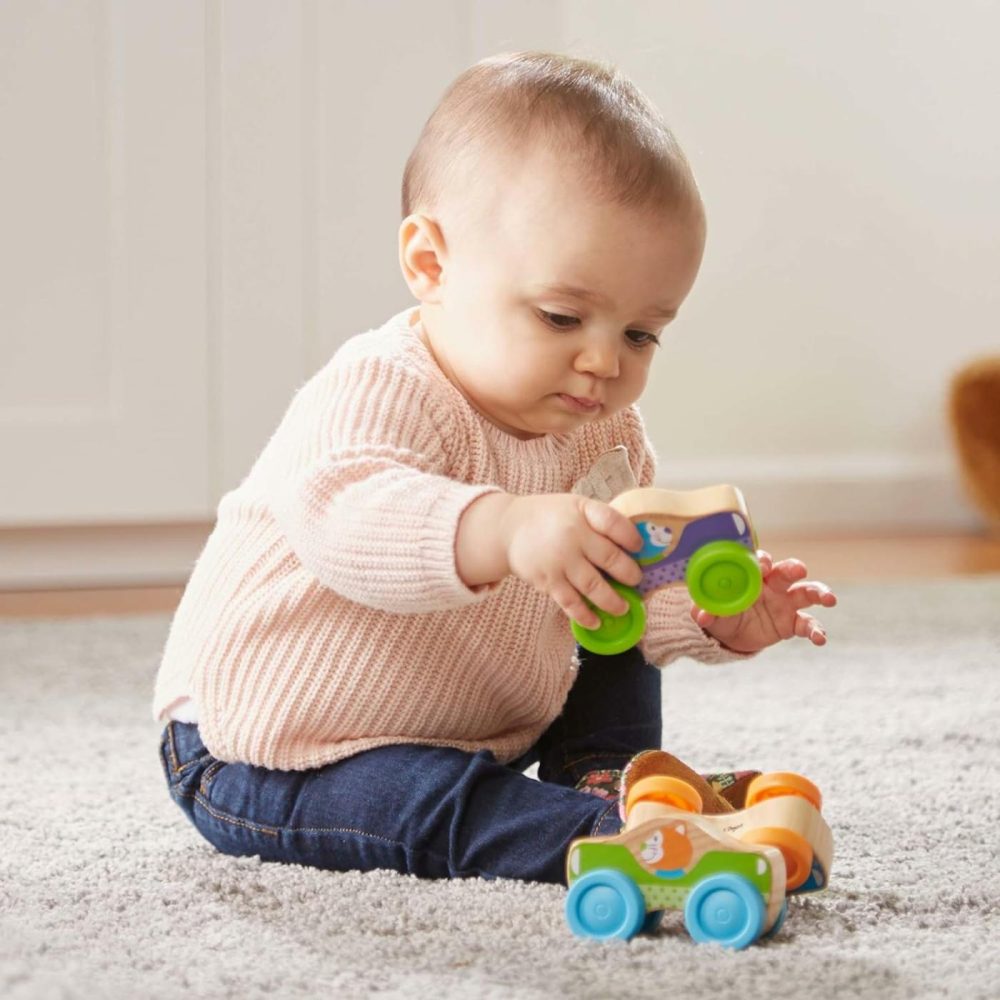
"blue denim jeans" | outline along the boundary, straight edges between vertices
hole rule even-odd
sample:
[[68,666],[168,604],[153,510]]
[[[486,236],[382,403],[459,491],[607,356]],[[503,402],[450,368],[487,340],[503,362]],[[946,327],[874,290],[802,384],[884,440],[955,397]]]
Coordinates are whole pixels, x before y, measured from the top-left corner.
[[[636,752],[661,745],[660,671],[646,664],[637,648],[606,658],[578,649],[582,665],[560,716],[522,758],[505,765],[487,751],[473,752],[423,745],[393,745],[365,751],[344,760],[306,771],[283,771],[217,760],[205,750],[196,725],[170,722],[162,733],[161,758],[170,793],[197,829],[220,852],[336,870],[390,869],[427,878],[480,876],[565,883],[565,851],[574,837],[618,832],[617,800],[606,800],[574,789],[579,779],[592,769],[621,769]],[[539,764],[537,781],[521,772],[534,762]]]

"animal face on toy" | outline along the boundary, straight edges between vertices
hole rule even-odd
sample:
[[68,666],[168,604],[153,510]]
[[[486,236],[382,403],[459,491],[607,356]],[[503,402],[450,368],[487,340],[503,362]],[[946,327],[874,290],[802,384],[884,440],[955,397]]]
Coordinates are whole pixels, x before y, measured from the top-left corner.
[[639,846],[637,860],[648,870],[661,877],[677,877],[685,871],[693,856],[693,846],[687,834],[685,823],[675,823],[658,827]]
[[647,559],[658,556],[671,546],[673,539],[673,532],[667,525],[659,525],[651,521],[637,523],[637,527],[644,541],[644,547],[636,558]]

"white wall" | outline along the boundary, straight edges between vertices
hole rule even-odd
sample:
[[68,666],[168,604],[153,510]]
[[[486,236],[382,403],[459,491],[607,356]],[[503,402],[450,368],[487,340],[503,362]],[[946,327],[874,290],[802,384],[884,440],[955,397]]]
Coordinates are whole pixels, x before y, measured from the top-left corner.
[[408,304],[395,253],[399,179],[406,156],[436,98],[456,73],[481,55],[517,47],[555,48],[617,62],[662,107],[694,164],[709,209],[710,239],[703,273],[661,356],[643,407],[660,454],[662,483],[683,486],[728,479],[744,486],[760,527],[961,527],[977,523],[958,487],[942,405],[949,376],[966,358],[1000,348],[997,324],[1000,143],[994,122],[1000,72],[992,50],[1000,31],[1000,5],[852,1],[834,6],[780,0],[758,3],[471,0],[381,1],[159,0],[9,0],[0,10],[0,207],[0,526],[210,519],[217,498],[246,472],[294,390],[345,338]]
[[7,0],[0,4],[0,524],[200,516],[211,484],[207,436],[211,391],[206,359],[210,331],[206,311],[206,164],[204,14],[201,5]]
[[563,4],[565,41],[572,51],[609,58],[623,66],[663,109],[693,163],[709,210],[710,237],[703,272],[661,358],[645,406],[665,467],[691,482],[729,479],[745,484],[760,518],[778,524],[814,522],[860,527],[870,523],[962,525],[974,519],[956,487],[944,404],[949,375],[978,352],[1000,353],[1000,238],[1000,132],[996,125],[1000,73],[994,47],[1000,32],[1000,4],[965,2],[947,6],[930,2],[805,4],[791,0],[608,4],[584,1]]

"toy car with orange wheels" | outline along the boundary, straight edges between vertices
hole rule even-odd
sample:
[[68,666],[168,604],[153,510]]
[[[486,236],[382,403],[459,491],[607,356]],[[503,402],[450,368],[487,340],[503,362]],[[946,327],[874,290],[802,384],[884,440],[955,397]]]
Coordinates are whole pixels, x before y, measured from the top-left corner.
[[[755,777],[747,788],[743,808],[736,811],[705,816],[705,821],[723,833],[749,844],[764,844],[780,849],[785,861],[787,891],[794,894],[821,890],[826,887],[833,855],[832,833],[821,813],[823,796],[817,786],[804,776],[791,772],[766,772]],[[682,779],[653,775],[640,779],[626,789],[625,813],[627,826],[642,819],[648,811],[666,808],[688,810],[701,813],[701,799],[696,789]]]
[[639,779],[627,792],[624,829],[617,836],[580,838],[571,843],[567,858],[567,923],[577,935],[599,938],[626,938],[655,927],[664,909],[683,909],[685,927],[696,941],[718,943],[735,950],[779,931],[787,913],[786,893],[814,891],[826,885],[832,860],[832,835],[821,815],[819,790],[807,779],[784,771],[760,775],[748,788],[746,807],[738,812],[705,816],[697,789],[679,778],[655,775]]
[[696,605],[717,616],[735,616],[750,607],[761,593],[762,575],[756,552],[757,540],[741,490],[725,484],[686,491],[645,488],[627,490],[613,499],[610,505],[635,522],[645,544],[635,557],[644,572],[638,587],[630,587],[615,580],[608,580],[629,605],[627,612],[617,617],[593,606],[601,624],[590,630],[575,622],[570,623],[576,641],[587,650],[603,655],[613,655],[635,646],[644,635],[646,619],[644,600],[652,592],[668,585],[685,585]]
[[819,891],[827,887],[833,856],[833,835],[821,813],[822,797],[819,789],[804,776],[791,772],[768,772],[755,777],[748,787],[744,808],[734,813],[719,814],[709,818],[725,832],[746,843],[761,843],[779,848],[786,864],[786,891],[792,894]]

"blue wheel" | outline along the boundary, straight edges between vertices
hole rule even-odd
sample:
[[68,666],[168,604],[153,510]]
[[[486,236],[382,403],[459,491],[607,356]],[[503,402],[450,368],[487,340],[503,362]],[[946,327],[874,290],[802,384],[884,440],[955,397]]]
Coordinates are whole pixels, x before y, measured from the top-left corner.
[[684,909],[685,924],[692,938],[699,943],[715,942],[729,948],[744,949],[760,935],[766,915],[766,910],[761,892],[745,878],[734,874],[723,873],[708,877],[697,884],[688,896]]
[[567,921],[572,931],[579,936],[601,939],[618,938],[628,940],[639,931],[645,918],[645,901],[639,889],[629,877],[614,869],[601,869],[586,873],[574,882],[568,893],[565,906]]
[[783,902],[781,908],[773,926],[763,936],[766,940],[775,936],[781,929],[786,919],[788,910],[788,902],[787,898]]

